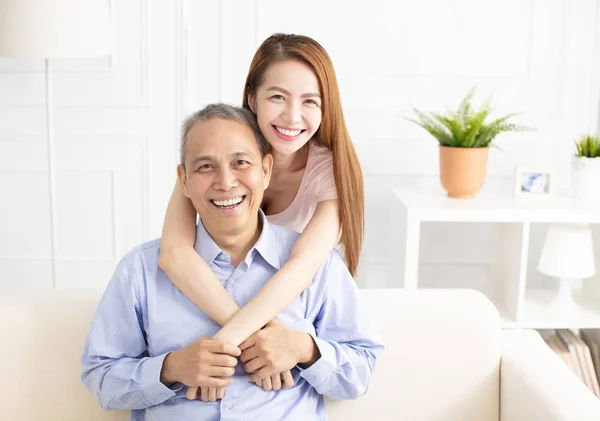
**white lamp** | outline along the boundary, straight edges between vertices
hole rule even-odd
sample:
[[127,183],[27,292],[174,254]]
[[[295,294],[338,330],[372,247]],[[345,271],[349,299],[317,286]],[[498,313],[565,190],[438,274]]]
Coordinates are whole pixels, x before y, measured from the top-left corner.
[[55,192],[53,97],[52,90],[50,58],[94,57],[108,55],[111,51],[109,0],[0,0],[0,56],[41,58],[45,58],[46,89],[47,143],[50,215],[51,225],[51,254],[53,287],[56,287],[56,270],[57,234]]
[[596,274],[591,229],[585,224],[556,224],[550,226],[547,231],[538,267],[541,273],[558,278],[560,283],[558,293],[550,305],[558,312],[572,314],[576,313],[578,308],[571,293],[571,282],[594,276]]

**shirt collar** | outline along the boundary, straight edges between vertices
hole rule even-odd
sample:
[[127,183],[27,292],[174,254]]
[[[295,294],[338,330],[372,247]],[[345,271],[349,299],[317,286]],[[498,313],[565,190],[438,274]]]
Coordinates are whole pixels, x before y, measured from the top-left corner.
[[[281,268],[282,262],[280,252],[283,251],[276,234],[270,227],[268,220],[261,209],[259,209],[259,218],[262,223],[262,230],[259,238],[252,249],[247,254],[246,261],[249,265],[255,254],[255,250],[262,256],[264,260],[277,270]],[[221,253],[225,254],[214,241],[208,233],[200,219],[197,226],[195,248],[196,252],[201,256],[206,263],[210,265],[217,257]]]

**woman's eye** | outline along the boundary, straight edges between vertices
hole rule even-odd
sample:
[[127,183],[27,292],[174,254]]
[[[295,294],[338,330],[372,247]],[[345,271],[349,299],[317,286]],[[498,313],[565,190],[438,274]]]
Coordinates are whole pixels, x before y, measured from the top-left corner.
[[277,95],[274,95],[270,98],[273,99],[278,100],[282,100],[285,98],[281,95],[275,94]]
[[317,101],[310,99],[309,99],[305,102],[308,103],[310,105],[315,106],[319,106],[319,103]]

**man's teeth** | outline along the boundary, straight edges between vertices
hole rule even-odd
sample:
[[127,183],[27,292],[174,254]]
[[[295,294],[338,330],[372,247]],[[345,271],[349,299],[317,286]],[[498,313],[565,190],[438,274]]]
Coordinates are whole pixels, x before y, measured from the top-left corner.
[[287,136],[293,137],[298,136],[301,132],[303,130],[297,129],[299,130],[289,130],[281,128],[277,126],[275,126],[276,130],[281,133]]
[[242,197],[238,197],[238,198],[226,200],[224,201],[213,200],[214,203],[218,206],[230,206],[238,204],[242,201]]

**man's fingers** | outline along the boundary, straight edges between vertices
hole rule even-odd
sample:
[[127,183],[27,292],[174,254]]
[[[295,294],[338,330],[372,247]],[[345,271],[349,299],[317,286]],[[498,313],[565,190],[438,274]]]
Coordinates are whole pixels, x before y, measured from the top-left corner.
[[217,399],[223,399],[225,390],[225,388],[217,388]]
[[258,347],[253,346],[243,351],[240,356],[240,360],[242,363],[246,363],[251,360],[257,357],[258,357],[259,351]]
[[229,377],[233,376],[235,372],[235,368],[231,367],[212,366],[208,368],[208,374],[212,377]]
[[280,390],[282,386],[281,379],[281,375],[282,374],[278,373],[271,376],[272,390],[277,391],[279,391]]
[[207,345],[207,349],[212,352],[218,354],[227,354],[237,358],[241,354],[241,350],[236,346],[232,344],[214,340],[209,340],[211,341],[206,341]]
[[205,383],[207,387],[216,388],[223,388],[229,386],[232,382],[231,378],[208,377]]
[[285,388],[289,388],[293,386],[294,384],[294,380],[290,370],[287,370],[281,373],[282,377],[282,387]]
[[240,350],[243,351],[253,346],[255,342],[255,338],[253,334],[252,336],[251,336],[239,345]]
[[198,390],[198,388],[196,387],[189,387],[187,391],[186,392],[186,398],[189,400],[193,400],[197,398]]
[[248,364],[245,364],[244,368],[247,373],[253,373],[263,367],[266,363],[264,359],[260,358],[256,358],[246,363]]
[[262,379],[269,378],[273,375],[275,374],[272,369],[266,365],[261,368],[261,369],[254,373],[255,376]]
[[218,377],[212,377],[202,376],[198,381],[199,386],[195,387],[189,387],[186,393],[186,397],[189,399],[195,399],[197,396],[197,391],[195,395],[192,390],[199,387],[203,388],[207,388],[211,387],[213,388],[226,387],[232,383],[232,379],[229,377],[222,378]]
[[231,356],[223,354],[213,354],[210,359],[210,363],[212,366],[229,367],[236,367],[238,363],[237,359]]
[[262,386],[264,390],[268,391],[272,390],[272,384],[270,376],[265,378],[263,378],[263,382]]

